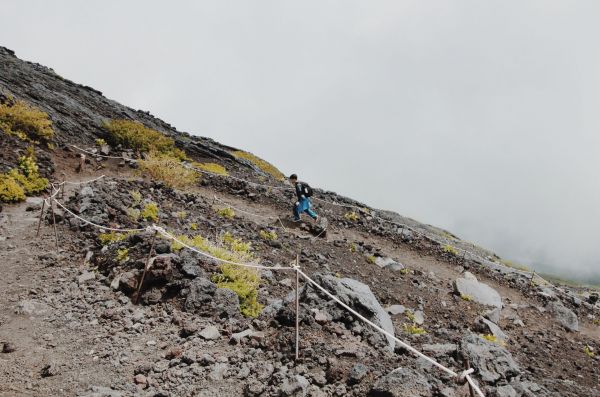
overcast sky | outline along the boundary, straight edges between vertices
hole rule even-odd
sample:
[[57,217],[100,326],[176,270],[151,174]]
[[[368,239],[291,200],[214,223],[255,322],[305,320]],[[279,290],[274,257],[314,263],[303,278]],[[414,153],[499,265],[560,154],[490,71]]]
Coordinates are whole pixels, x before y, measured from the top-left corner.
[[129,106],[149,111],[183,130],[251,151],[311,183],[449,230],[461,237],[490,248],[503,256],[569,275],[600,275],[600,1],[397,1],[147,1],[54,1],[2,0],[0,44],[14,50],[19,57],[49,66],[62,76],[93,87]]

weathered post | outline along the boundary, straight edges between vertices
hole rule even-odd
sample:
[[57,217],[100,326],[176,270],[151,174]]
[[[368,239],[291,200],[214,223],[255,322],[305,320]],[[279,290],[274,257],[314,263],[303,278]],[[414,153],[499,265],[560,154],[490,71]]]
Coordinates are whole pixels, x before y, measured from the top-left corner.
[[43,215],[46,203],[46,199],[45,198],[42,202],[42,203],[39,220],[38,223],[36,235],[36,238],[39,237],[40,230],[43,217]]
[[295,356],[296,362],[299,358],[299,254],[297,254],[296,261],[296,267],[295,293],[296,302],[295,303],[296,307],[295,308],[296,315],[295,322],[296,333],[295,337],[296,341],[295,346]]
[[153,236],[150,249],[147,256],[144,268],[138,287],[134,300],[134,303],[137,304],[139,299],[140,294],[144,279],[147,272],[152,253],[152,252],[154,248],[156,237],[158,233],[156,230]]

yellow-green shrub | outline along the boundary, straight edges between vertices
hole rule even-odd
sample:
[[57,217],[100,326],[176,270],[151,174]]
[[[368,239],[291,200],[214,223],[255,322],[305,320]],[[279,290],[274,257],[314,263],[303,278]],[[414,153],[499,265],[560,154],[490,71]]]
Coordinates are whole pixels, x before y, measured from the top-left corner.
[[118,249],[117,251],[116,258],[117,262],[118,262],[121,264],[129,260],[128,252],[129,254],[129,252],[127,248],[122,248],[124,249]]
[[22,186],[18,183],[10,176],[6,174],[0,174],[0,202],[17,202],[25,200],[25,192]]
[[136,206],[140,204],[142,199],[142,194],[137,190],[133,190],[129,192],[131,197],[133,201],[133,205]]
[[153,202],[150,202],[145,204],[141,212],[140,211],[140,215],[143,219],[148,220],[157,221],[158,219],[159,209],[157,204]]
[[0,129],[4,130],[8,134],[16,136],[22,140],[33,142],[40,140],[47,142],[52,139],[54,134],[51,121],[46,113],[22,101],[18,100],[13,103],[0,104]]
[[110,231],[112,232],[102,233],[101,232],[98,236],[98,240],[99,239],[102,245],[108,245],[117,242],[122,241],[127,238],[129,234]]
[[349,221],[355,222],[356,221],[359,219],[359,215],[354,211],[351,211],[344,214],[344,218]]
[[457,256],[459,255],[459,253],[457,249],[451,245],[448,244],[443,247],[443,251],[452,255]]
[[103,146],[107,144],[105,140],[101,138],[99,138],[95,140],[96,145],[99,146]]
[[234,210],[229,207],[224,207],[226,208],[216,209],[217,214],[222,217],[229,219],[233,219],[235,217],[235,213]]
[[181,160],[186,158],[185,153],[179,149],[175,147],[175,141],[171,138],[158,131],[146,127],[140,122],[129,120],[119,119],[105,122],[103,125],[108,132],[114,144],[120,144],[126,147],[143,152],[148,152],[155,151],[159,153],[172,156]]
[[[229,264],[223,264],[219,266],[220,273],[213,276],[213,281],[221,288],[227,288],[233,291],[239,296],[241,313],[247,316],[255,317],[259,314],[263,306],[257,302],[258,291],[258,287],[260,283],[260,275],[257,269],[250,268]],[[202,236],[198,235],[191,237],[185,235],[175,236],[179,241],[222,260],[242,263],[251,261],[253,258],[250,243],[246,243],[241,240],[234,237],[229,233],[225,233],[221,238],[222,247],[212,244]],[[174,240],[171,247],[173,251],[180,251],[184,246]]]
[[193,164],[195,167],[208,172],[220,175],[224,175],[225,176],[229,175],[225,167],[219,164],[215,163],[202,163],[194,162]]
[[236,151],[231,154],[239,158],[242,158],[254,164],[260,169],[266,173],[269,174],[279,180],[285,180],[285,177],[281,171],[280,171],[274,166],[268,162],[248,152],[240,151]]
[[135,208],[128,208],[127,210],[127,214],[130,219],[135,222],[136,222],[139,220],[141,213],[141,212],[139,209]]
[[35,155],[30,147],[28,155],[19,157],[18,169],[13,169],[5,174],[0,174],[1,178],[0,183],[0,201],[7,202],[15,202],[24,200],[26,195],[38,193],[44,190],[48,187],[49,183],[47,179],[40,176],[38,167],[35,161]]
[[371,255],[367,256],[367,261],[372,264],[375,264],[376,262],[376,257],[374,255]]
[[231,290],[237,294],[239,299],[241,313],[246,316],[251,317],[257,317],[264,306],[258,302],[258,289],[260,282],[260,275],[258,269],[250,268],[229,264],[222,264],[219,267],[221,274],[215,274],[212,278],[219,288],[226,288]]
[[427,333],[427,331],[422,328],[417,326],[413,324],[404,324],[403,327],[404,331],[412,335],[422,335]]
[[264,240],[269,241],[274,241],[278,239],[278,235],[273,231],[271,231],[261,230],[259,233],[261,238]]
[[193,185],[198,181],[198,174],[193,170],[186,168],[177,158],[156,153],[153,153],[148,156],[146,160],[140,160],[139,163],[141,173],[149,175],[153,179],[162,181],[168,186],[179,189],[183,189]]

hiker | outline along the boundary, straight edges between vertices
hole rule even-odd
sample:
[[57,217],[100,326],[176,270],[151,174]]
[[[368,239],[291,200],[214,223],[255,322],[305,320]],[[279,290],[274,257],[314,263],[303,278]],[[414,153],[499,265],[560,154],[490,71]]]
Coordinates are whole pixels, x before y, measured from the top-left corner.
[[298,181],[298,178],[296,174],[292,174],[289,178],[290,182],[295,186],[295,190],[297,197],[297,202],[295,203],[293,211],[294,215],[294,221],[298,222],[302,221],[300,217],[301,213],[305,212],[313,219],[318,223],[319,217],[311,208],[312,204],[309,198],[312,196],[313,192],[312,188],[306,183]]

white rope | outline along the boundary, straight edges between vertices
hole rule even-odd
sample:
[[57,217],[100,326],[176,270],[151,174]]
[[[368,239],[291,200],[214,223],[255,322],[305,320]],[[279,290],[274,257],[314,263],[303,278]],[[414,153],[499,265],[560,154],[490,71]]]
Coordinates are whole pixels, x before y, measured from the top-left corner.
[[271,220],[276,220],[277,218],[278,217],[267,216],[249,212],[233,206],[226,202],[220,199],[215,195],[214,198],[217,201],[225,205],[230,208],[234,209],[236,211],[247,214],[253,216]]
[[[340,305],[345,309],[381,333],[393,339],[404,348],[410,351],[417,356],[424,359],[438,368],[457,379],[462,375],[470,384],[471,382],[469,374],[474,371],[470,368],[471,372],[465,371],[460,375],[417,350],[411,346],[366,318],[353,309],[323,287],[306,275],[303,271],[298,268],[295,268],[299,274],[303,276],[307,281],[316,287],[330,298]],[[485,397],[483,393],[477,388],[476,389],[480,397]]]
[[52,199],[53,201],[73,216],[82,221],[86,224],[89,224],[100,229],[108,230],[118,232],[138,232],[145,231],[147,228],[127,229],[113,228],[101,225],[99,225],[81,217],[70,210],[53,197]]
[[240,263],[231,261],[216,257],[205,252],[201,251],[194,247],[187,244],[176,237],[168,233],[164,228],[155,225],[151,227],[165,237],[172,240],[185,247],[201,255],[212,259],[217,261],[234,265],[252,268],[268,270],[294,270],[290,267],[278,266],[266,266],[255,264]]
[[96,153],[83,149],[75,145],[68,145],[75,148],[77,148],[76,149],[94,156],[99,157],[125,160],[137,162],[138,160],[130,158],[123,156],[109,156]]
[[90,180],[77,182],[65,181],[64,181],[57,185],[69,184],[72,185],[79,185],[92,183],[97,181],[105,177],[105,175],[102,175],[98,177]]

